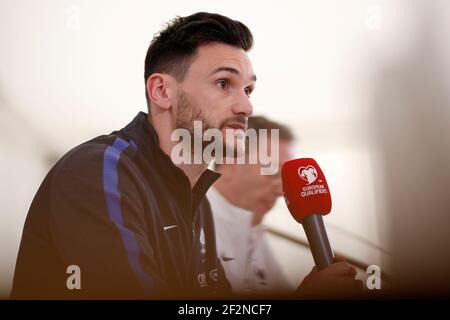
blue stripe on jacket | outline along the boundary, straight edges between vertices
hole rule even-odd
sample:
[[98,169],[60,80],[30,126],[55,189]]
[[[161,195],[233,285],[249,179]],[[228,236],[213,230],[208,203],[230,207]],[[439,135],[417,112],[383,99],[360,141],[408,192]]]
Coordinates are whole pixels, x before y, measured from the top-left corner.
[[117,228],[120,234],[132,269],[138,280],[145,292],[149,294],[154,292],[154,283],[152,278],[144,272],[140,263],[140,248],[135,234],[130,230],[125,227],[123,220],[123,216],[121,208],[121,196],[118,185],[118,165],[121,154],[130,144],[121,138],[116,138],[112,146],[108,146],[104,152],[103,169],[103,186],[106,199],[108,214],[110,218]]

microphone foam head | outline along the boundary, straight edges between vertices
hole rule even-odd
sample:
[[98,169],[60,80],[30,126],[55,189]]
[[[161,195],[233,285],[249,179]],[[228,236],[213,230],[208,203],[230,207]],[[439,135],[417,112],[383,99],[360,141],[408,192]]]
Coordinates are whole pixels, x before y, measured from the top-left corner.
[[288,161],[283,164],[281,170],[282,184],[284,197],[289,210],[296,221],[300,223],[306,217],[313,214],[318,214],[327,215],[331,210],[332,203],[330,193],[327,182],[323,173],[316,161],[311,158],[302,158]]

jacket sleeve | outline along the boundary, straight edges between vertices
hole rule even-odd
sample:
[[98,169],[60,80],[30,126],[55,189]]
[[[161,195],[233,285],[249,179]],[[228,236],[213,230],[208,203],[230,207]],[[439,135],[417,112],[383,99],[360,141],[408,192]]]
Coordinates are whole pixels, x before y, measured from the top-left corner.
[[122,152],[129,146],[122,139],[122,144],[115,144],[106,148],[86,148],[68,155],[66,160],[56,168],[51,182],[50,209],[51,213],[49,225],[51,235],[64,265],[75,265],[79,267],[81,289],[67,292],[79,298],[148,298],[164,296],[166,285],[153,255],[154,249],[147,238],[148,222],[144,214],[145,208],[142,199],[142,191],[139,187],[139,182],[131,167],[127,163]]

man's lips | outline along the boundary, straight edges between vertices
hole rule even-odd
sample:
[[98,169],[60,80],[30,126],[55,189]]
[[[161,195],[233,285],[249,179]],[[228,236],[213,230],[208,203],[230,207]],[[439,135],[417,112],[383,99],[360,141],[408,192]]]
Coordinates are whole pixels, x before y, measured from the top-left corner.
[[244,130],[245,132],[246,128],[246,124],[240,123],[228,123],[225,127],[237,130]]

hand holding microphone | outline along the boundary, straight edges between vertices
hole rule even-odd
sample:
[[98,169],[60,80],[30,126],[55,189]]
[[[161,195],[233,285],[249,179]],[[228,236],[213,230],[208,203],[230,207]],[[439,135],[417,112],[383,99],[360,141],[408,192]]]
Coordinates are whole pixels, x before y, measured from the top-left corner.
[[310,158],[289,160],[283,164],[281,172],[284,198],[291,214],[296,221],[302,224],[306,234],[316,266],[304,280],[298,290],[299,295],[316,297],[321,296],[351,296],[361,289],[362,281],[355,280],[356,269],[350,265],[341,257],[335,258],[330,245],[324,225],[322,216],[328,214],[331,210],[331,197],[327,182],[322,171],[316,162]]

